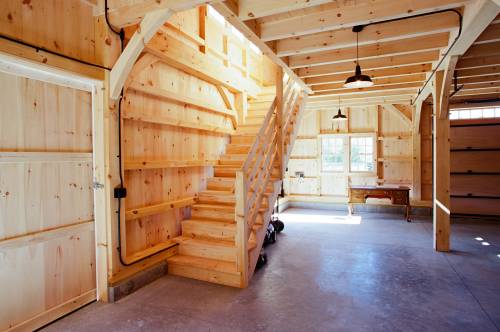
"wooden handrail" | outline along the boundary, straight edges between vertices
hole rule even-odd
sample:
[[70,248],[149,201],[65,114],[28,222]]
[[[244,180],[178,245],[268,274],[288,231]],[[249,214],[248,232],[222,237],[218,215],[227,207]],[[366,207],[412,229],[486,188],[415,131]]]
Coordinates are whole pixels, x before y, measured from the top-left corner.
[[242,168],[245,172],[248,171],[249,166],[253,158],[252,159],[253,156],[259,148],[260,146],[260,138],[264,133],[267,127],[265,124],[268,124],[273,114],[276,107],[277,98],[274,98],[273,102],[270,107],[263,122],[263,126],[261,127],[251,148],[248,154],[247,160],[245,162]]
[[[287,162],[291,153],[290,144],[284,150],[286,140],[291,143],[295,138],[298,132],[298,126],[294,125],[303,109],[305,99],[303,93],[296,89],[293,82],[288,82],[283,89],[277,89],[283,94],[282,98],[275,98],[267,112],[261,127],[241,169],[236,172],[235,190],[236,200],[235,219],[237,224],[236,243],[238,252],[237,265],[238,270],[241,274],[241,283],[243,287],[247,286],[250,271],[254,269],[248,266],[249,262],[249,242],[257,240],[251,236],[253,227],[256,222],[263,203],[267,186],[276,163],[276,158],[280,158],[280,167]],[[283,104],[278,106],[278,100]]]

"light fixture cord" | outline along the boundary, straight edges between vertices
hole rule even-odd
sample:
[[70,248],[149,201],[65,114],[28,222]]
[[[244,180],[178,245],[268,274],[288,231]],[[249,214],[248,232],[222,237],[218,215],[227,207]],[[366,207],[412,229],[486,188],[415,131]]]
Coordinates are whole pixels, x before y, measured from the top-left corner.
[[356,64],[359,65],[359,32],[356,32],[357,40],[357,51]]

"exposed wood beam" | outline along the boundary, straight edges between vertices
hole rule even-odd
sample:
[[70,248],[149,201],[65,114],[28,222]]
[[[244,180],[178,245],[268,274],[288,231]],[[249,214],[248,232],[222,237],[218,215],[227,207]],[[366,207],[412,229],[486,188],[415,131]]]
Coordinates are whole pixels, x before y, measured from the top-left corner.
[[467,51],[466,53],[461,56],[463,59],[484,56],[491,56],[493,55],[498,56],[500,53],[500,41],[496,41],[498,42],[485,43],[481,44],[475,44],[470,47]]
[[[462,84],[461,87],[460,92],[470,90],[487,89],[496,88],[500,87],[500,80],[496,80],[498,81],[488,82],[482,82],[478,83],[478,82],[470,84]],[[449,87],[450,91],[452,91],[451,87]],[[480,78],[482,77],[477,77]]]
[[411,88],[415,88],[415,89],[419,88],[422,84],[421,82],[414,82],[412,83],[406,83],[389,85],[381,86],[375,86],[367,88],[363,88],[351,89],[341,88],[324,91],[314,93],[314,96],[319,95],[336,95],[343,94],[341,95],[356,94],[365,92],[384,91],[388,91],[403,90]]
[[395,2],[392,0],[380,0],[378,1],[368,1],[363,3],[311,13],[296,13],[292,12],[290,16],[279,20],[271,20],[263,22],[259,25],[261,37],[264,41],[268,41],[309,34],[352,26],[390,18],[407,16],[410,13],[415,14],[427,12],[432,12],[441,9],[458,7],[464,3],[464,1],[456,0],[437,0],[403,1]]
[[125,82],[134,65],[145,46],[158,30],[173,13],[170,9],[163,9],[146,15],[140,24],[139,28],[134,33],[132,37],[129,41],[125,49],[120,56],[111,70],[110,79],[110,98],[114,100],[118,99]]
[[307,92],[310,93],[311,91],[307,85],[297,76],[281,58],[276,55],[273,49],[263,41],[259,37],[254,29],[253,29],[238,18],[237,14],[232,6],[229,6],[227,2],[221,3],[214,3],[213,6],[224,18],[238,30],[249,40],[254,44],[277,65],[283,68],[286,73]]
[[469,89],[461,90],[457,93],[454,95],[458,97],[461,96],[482,95],[495,94],[500,94],[500,87],[493,87],[491,88],[473,89]]
[[495,23],[497,24],[492,24],[487,27],[475,41],[474,44],[478,44],[490,42],[499,41],[500,39],[500,23]]
[[440,119],[444,119],[448,117],[449,92],[451,88],[453,78],[457,61],[458,61],[458,56],[455,55],[449,58],[448,64],[444,76],[442,84],[444,85],[440,89],[441,95],[440,97],[441,105],[439,109],[439,113],[437,115]]
[[[426,50],[433,50],[442,48],[447,46],[449,41],[449,32],[438,33],[438,34],[422,36],[394,41],[383,42],[359,47],[359,59],[373,58],[392,55],[406,54]],[[310,66],[314,66],[346,61],[355,60],[357,55],[357,47],[348,47],[350,48],[337,49],[310,54],[298,55],[289,57],[289,66],[292,68],[298,68]],[[363,61],[360,61],[362,68],[363,66]]]
[[108,13],[109,20],[113,26],[120,28],[136,24],[140,22],[148,13],[152,13],[156,11],[168,9],[174,12],[178,12],[194,8],[200,5],[214,3],[222,0],[135,0],[132,4],[130,0],[116,0],[110,2]]
[[478,76],[493,75],[500,74],[500,65],[498,66],[492,66],[476,68],[466,69],[461,69],[457,70],[457,77],[465,77]]
[[[345,107],[364,106],[371,105],[396,104],[410,105],[411,101],[411,95],[405,96],[407,97],[402,96],[392,97],[382,97],[362,99],[353,100],[341,101],[340,106]],[[319,110],[321,109],[326,110],[335,110],[338,106],[338,101],[329,101],[331,102],[313,103],[314,104],[308,103],[307,108],[309,110]]]
[[[405,83],[424,82],[427,76],[423,73],[417,74],[401,76],[384,78],[374,78],[373,81],[376,86],[382,86],[387,85]],[[344,88],[344,82],[346,77],[345,74],[340,82],[336,82],[327,84],[321,84],[312,86],[312,90],[315,92],[342,89]]]
[[[390,68],[407,65],[420,64],[424,64],[438,60],[439,56],[439,50],[432,50],[434,51],[414,52],[414,53],[397,56],[389,56],[378,58],[363,60],[362,64],[363,70],[373,69]],[[299,77],[312,77],[344,72],[354,72],[355,62],[346,62],[334,64],[301,68],[297,70]]]
[[458,78],[457,81],[458,84],[467,86],[468,85],[472,86],[473,84],[480,83],[496,82],[496,83],[500,82],[500,75],[486,75],[484,76],[478,76],[470,77]]
[[468,3],[465,7],[463,21],[463,26],[462,33],[454,47],[450,52],[449,56],[456,55],[463,55],[472,44],[495,18],[498,14],[500,10],[500,7],[492,1],[488,0],[478,0]]
[[500,98],[500,93],[487,93],[485,94],[464,95],[454,95],[452,98],[453,103],[463,103],[469,101],[474,101],[481,100],[479,101],[495,100]]
[[411,95],[415,94],[416,88],[411,88],[411,89],[388,91],[381,91],[360,93],[350,94],[330,94],[320,93],[309,96],[308,103],[313,103],[316,101],[322,101],[326,100],[331,101],[338,101],[339,97],[342,99],[364,99],[372,97],[377,97],[400,96],[404,96]]
[[402,121],[408,126],[411,126],[411,119],[410,119],[395,106],[392,104],[383,104],[382,107],[394,115]]
[[[394,67],[390,68],[369,70],[363,70],[363,74],[370,76],[373,79],[392,78],[408,76],[412,76],[422,74],[428,72],[432,69],[432,65],[430,64],[421,64],[398,67]],[[307,78],[305,80],[306,84],[311,85],[325,84],[330,83],[341,82],[345,81],[348,76],[350,76],[352,69],[349,71],[344,73],[329,75]]]
[[434,115],[433,119],[434,123],[433,148],[433,228],[434,248],[438,251],[450,251],[450,155],[449,126],[449,120],[447,116],[443,119],[438,116],[441,112],[446,112],[446,110],[440,111],[441,104],[441,99],[444,76],[444,71],[437,71],[433,79],[433,99]]
[[[451,12],[448,12],[437,15],[418,17],[402,21],[396,21],[382,24],[367,26],[359,36],[359,45],[363,45],[380,42],[416,37],[425,34],[437,33],[447,31],[457,27],[459,23],[457,15]],[[352,28],[346,28],[338,30],[329,31],[279,40],[275,43],[278,56],[288,56],[342,48],[351,47],[356,45],[356,34],[352,32]]]
[[267,0],[238,0],[238,15],[241,20],[249,20],[295,10],[302,9],[323,4],[331,3],[333,0],[275,0],[271,1]]
[[456,67],[458,69],[464,69],[480,67],[489,66],[500,65],[500,56],[494,55],[496,56],[480,57],[475,58],[459,59],[459,60]]

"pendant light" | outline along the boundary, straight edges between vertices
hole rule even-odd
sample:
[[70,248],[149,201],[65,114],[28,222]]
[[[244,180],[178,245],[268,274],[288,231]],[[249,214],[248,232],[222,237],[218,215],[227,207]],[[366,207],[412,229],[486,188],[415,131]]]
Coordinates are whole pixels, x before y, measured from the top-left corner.
[[347,116],[342,114],[340,106],[340,96],[339,99],[339,106],[338,113],[334,116],[333,117],[333,121],[335,122],[340,121],[347,120]]
[[355,26],[352,31],[356,33],[356,64],[355,75],[348,77],[343,87],[350,88],[363,88],[373,86],[374,83],[368,75],[362,75],[361,68],[359,64],[359,32],[363,30],[363,26]]

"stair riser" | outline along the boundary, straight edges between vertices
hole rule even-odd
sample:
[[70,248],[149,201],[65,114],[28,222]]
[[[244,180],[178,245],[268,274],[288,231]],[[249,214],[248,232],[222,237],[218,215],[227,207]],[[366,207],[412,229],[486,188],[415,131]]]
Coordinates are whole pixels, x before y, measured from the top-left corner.
[[236,170],[219,169],[215,169],[214,171],[214,175],[218,177],[224,177],[235,178],[236,174]]
[[207,182],[207,189],[210,190],[231,191],[233,190],[234,186],[234,180],[229,178],[225,179],[227,178],[219,179],[209,178]]
[[235,200],[234,196],[224,195],[210,195],[200,194],[199,197],[198,202],[202,204],[217,204],[230,205],[234,205],[235,201]]
[[261,127],[260,125],[246,125],[238,128],[237,131],[238,134],[249,134],[256,135],[259,131]]
[[247,116],[252,117],[256,117],[258,116],[263,118],[264,119],[267,114],[268,110],[269,109],[265,109],[261,110],[249,110],[247,114]]
[[[235,135],[231,137],[231,144],[246,144],[250,146],[252,145],[255,140],[255,136],[241,136]],[[228,153],[230,152],[225,151]]]
[[233,210],[233,212],[219,211],[215,210],[203,209],[193,208],[191,214],[192,218],[207,220],[223,221],[228,222],[234,222],[235,218],[235,214]]
[[224,160],[223,159],[219,160],[219,162],[220,165],[225,165],[237,167],[241,167],[243,165],[244,161],[242,160]]
[[251,148],[251,145],[246,146],[244,145],[233,145],[231,144],[226,147],[226,153],[229,154],[248,154]]
[[194,267],[176,264],[168,263],[168,273],[174,275],[190,278],[228,286],[235,287],[240,287],[240,276],[221,272],[201,269]]
[[197,244],[185,243],[181,243],[179,246],[179,254],[220,260],[232,262],[236,262],[236,247],[214,246],[201,245]]
[[185,222],[182,225],[182,235],[185,236],[202,239],[234,241],[235,237],[235,230],[234,223],[231,228],[220,221],[221,226],[215,226],[212,224],[195,223]]
[[245,120],[245,124],[248,125],[262,125],[263,121],[264,121],[264,117],[249,117]]

